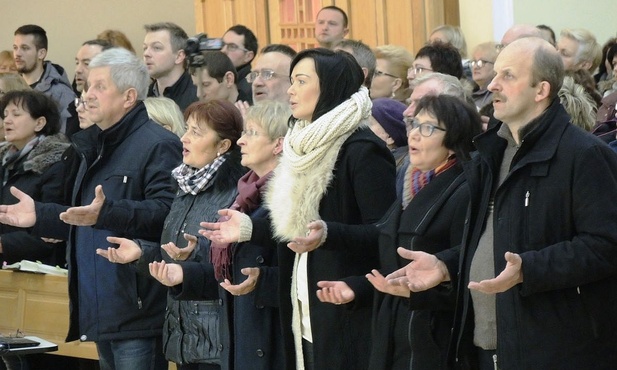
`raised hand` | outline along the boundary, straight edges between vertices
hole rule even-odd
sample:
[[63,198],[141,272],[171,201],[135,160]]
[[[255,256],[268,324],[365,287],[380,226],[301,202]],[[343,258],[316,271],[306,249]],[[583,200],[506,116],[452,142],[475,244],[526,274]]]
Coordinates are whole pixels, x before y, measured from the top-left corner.
[[400,256],[411,261],[408,265],[386,276],[389,284],[398,285],[405,285],[413,292],[418,292],[427,290],[436,286],[443,282],[450,280],[450,276],[444,263],[431,254],[418,251],[413,251],[400,247],[396,249]]
[[134,240],[110,236],[106,238],[109,243],[118,245],[118,248],[110,247],[105,249],[101,248],[96,248],[96,253],[114,263],[123,264],[130,263],[137,260],[141,257],[142,251],[138,244]]
[[101,185],[97,185],[95,189],[95,197],[90,205],[85,206],[73,207],[70,208],[60,214],[60,219],[67,224],[78,226],[91,226],[96,224],[102,207],[106,198]]
[[506,252],[504,257],[507,262],[506,266],[502,272],[496,277],[492,279],[489,279],[478,282],[471,282],[468,284],[468,288],[488,294],[492,294],[504,292],[518,284],[523,282],[522,267],[522,260],[519,255],[511,252]]
[[184,233],[183,236],[188,242],[188,245],[184,248],[179,248],[172,242],[161,245],[161,248],[173,259],[179,261],[183,261],[187,259],[195,248],[197,244],[197,238],[196,236]]
[[307,236],[303,237],[298,237],[294,238],[291,242],[287,244],[288,248],[299,254],[312,251],[318,248],[322,244],[322,240],[324,235],[324,222],[320,220],[310,222],[307,226],[309,230]]
[[31,227],[35,225],[36,221],[36,217],[34,201],[29,195],[21,191],[12,185],[9,192],[18,199],[18,203],[11,205],[0,205],[0,223],[23,228]]
[[366,275],[366,277],[370,283],[374,286],[374,288],[383,293],[397,296],[406,297],[406,298],[410,297],[411,292],[407,285],[399,285],[389,284],[385,277],[377,270],[373,269],[371,272]]
[[219,243],[233,243],[238,241],[240,236],[240,225],[243,214],[241,212],[229,209],[222,209],[218,211],[218,215],[229,218],[226,221],[213,223],[207,222],[201,222],[200,225],[203,228],[199,230],[200,234],[212,241]]
[[222,287],[233,295],[238,296],[244,295],[254,291],[260,274],[260,269],[257,267],[250,267],[241,269],[241,273],[249,277],[240,284],[234,285],[227,279],[220,283],[221,287]]
[[320,289],[316,292],[318,298],[321,302],[328,303],[337,304],[335,305],[345,304],[351,302],[355,299],[355,293],[348,285],[348,284],[342,281],[319,281],[317,284]]
[[171,287],[181,284],[183,281],[183,272],[182,267],[178,264],[168,264],[164,262],[166,261],[157,262],[156,261],[149,264],[149,271],[152,276],[162,284],[166,286]]

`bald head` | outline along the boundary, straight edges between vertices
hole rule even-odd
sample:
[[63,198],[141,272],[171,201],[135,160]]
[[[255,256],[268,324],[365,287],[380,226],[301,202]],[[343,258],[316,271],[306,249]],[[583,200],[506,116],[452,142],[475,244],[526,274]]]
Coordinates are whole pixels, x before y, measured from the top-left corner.
[[501,43],[504,47],[510,44],[515,40],[526,37],[533,37],[544,38],[544,36],[540,29],[533,25],[525,24],[521,24],[519,25],[514,25],[506,31],[502,38]]

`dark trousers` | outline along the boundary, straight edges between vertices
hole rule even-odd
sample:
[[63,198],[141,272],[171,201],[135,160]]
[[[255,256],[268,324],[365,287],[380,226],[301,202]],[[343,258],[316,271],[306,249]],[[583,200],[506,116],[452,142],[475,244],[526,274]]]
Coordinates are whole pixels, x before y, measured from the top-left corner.
[[313,344],[303,339],[302,341],[303,351],[304,365],[306,370],[314,370],[314,361]]
[[479,370],[498,370],[496,354],[496,350],[485,350],[481,348],[477,347],[478,354]]

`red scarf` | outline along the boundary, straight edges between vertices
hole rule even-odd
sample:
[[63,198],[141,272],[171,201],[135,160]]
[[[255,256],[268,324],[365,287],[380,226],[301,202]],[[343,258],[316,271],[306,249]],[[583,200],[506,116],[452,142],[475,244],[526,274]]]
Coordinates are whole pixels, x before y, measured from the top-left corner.
[[[230,209],[239,211],[245,214],[249,214],[261,205],[261,195],[263,191],[261,189],[271,177],[272,171],[260,178],[254,171],[250,171],[238,180],[238,195],[234,202],[229,208]],[[231,244],[211,242],[210,249],[210,260],[214,267],[215,278],[219,281],[226,279],[231,279],[231,271],[232,253]],[[224,216],[219,218],[218,222],[224,222],[230,218]]]
[[405,183],[403,193],[402,207],[405,209],[417,193],[424,187],[436,176],[455,165],[457,161],[454,155],[453,155],[448,158],[446,162],[432,170],[424,172],[412,166],[412,163],[408,168],[405,177]]

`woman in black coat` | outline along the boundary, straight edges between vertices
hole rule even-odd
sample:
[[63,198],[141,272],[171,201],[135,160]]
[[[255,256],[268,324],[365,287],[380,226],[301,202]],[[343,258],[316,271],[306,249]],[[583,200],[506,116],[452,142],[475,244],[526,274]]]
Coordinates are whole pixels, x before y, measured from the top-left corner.
[[[435,253],[461,243],[469,193],[463,173],[461,162],[468,160],[473,147],[472,138],[481,132],[480,118],[475,109],[453,96],[425,96],[417,105],[415,118],[408,125],[408,140],[411,164],[405,175],[405,185],[402,196],[394,203],[379,224],[381,233],[379,238],[380,268],[367,275],[369,281],[384,293],[377,292],[374,300],[373,339],[370,366],[371,370],[444,369],[453,318],[454,298],[452,290],[444,286],[422,294],[414,294],[408,299],[400,298],[398,294],[409,297],[409,290],[387,285],[382,275],[396,270],[404,265],[396,253],[397,246]],[[366,300],[365,296],[372,295],[372,288],[368,281],[362,286],[353,289],[343,282],[322,282],[318,295],[322,301],[334,303]]]

